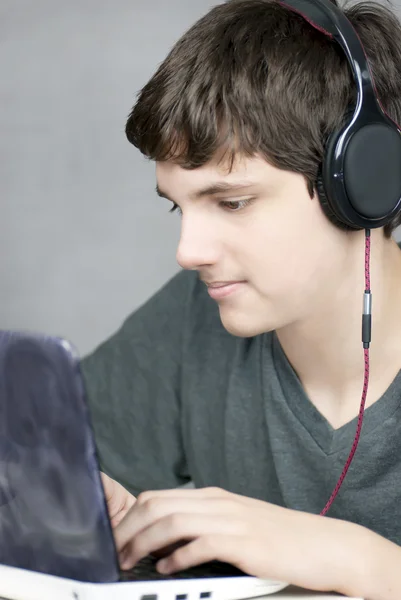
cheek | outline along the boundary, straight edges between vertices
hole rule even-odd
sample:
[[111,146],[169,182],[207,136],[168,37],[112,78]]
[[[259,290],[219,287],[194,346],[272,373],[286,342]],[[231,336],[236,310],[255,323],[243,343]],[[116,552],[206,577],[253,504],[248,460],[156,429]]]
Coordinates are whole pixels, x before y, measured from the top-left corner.
[[296,293],[307,288],[311,293],[315,293],[315,284],[321,277],[322,268],[325,271],[325,259],[324,240],[311,229],[301,227],[287,223],[286,228],[270,230],[259,228],[253,232],[248,245],[243,247],[242,258],[246,257],[247,263],[246,267],[252,284],[262,293],[264,292],[279,296],[292,296]]
[[327,264],[336,247],[338,232],[329,222],[324,215],[316,198],[312,200],[309,196],[303,182],[296,181],[294,187],[281,196],[258,205],[257,209],[233,242],[238,252],[237,258],[252,282],[260,291],[265,290],[276,291],[277,295],[294,294],[296,290],[300,291],[307,287],[314,291],[316,279],[323,275]]

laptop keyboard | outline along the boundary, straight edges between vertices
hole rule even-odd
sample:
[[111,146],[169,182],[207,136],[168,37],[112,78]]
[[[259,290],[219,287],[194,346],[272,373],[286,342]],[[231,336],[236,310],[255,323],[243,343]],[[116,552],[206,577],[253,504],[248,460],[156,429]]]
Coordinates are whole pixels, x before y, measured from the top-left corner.
[[120,580],[124,581],[165,580],[203,578],[224,577],[245,576],[246,574],[239,569],[227,563],[219,561],[212,561],[169,575],[159,573],[156,568],[157,559],[151,556],[147,556],[140,561],[130,570],[120,572]]

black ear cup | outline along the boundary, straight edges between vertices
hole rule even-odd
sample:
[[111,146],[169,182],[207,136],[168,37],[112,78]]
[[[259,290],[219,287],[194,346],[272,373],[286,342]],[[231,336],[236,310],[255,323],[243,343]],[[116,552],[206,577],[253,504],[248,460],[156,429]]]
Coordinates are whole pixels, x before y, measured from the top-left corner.
[[330,136],[326,145],[324,159],[317,176],[316,187],[323,210],[332,223],[345,229],[358,229],[384,226],[394,218],[400,207],[401,197],[401,134],[396,126],[379,115],[369,120],[362,117],[345,123],[344,127]]
[[344,163],[344,184],[349,203],[356,212],[366,219],[382,219],[392,214],[401,197],[401,136],[396,129],[385,124],[374,123],[366,124],[354,133],[345,150]]

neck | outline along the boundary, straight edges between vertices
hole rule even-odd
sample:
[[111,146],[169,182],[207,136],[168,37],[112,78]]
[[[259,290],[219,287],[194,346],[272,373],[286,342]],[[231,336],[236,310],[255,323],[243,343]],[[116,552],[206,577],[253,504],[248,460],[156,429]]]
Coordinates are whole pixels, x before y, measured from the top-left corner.
[[[350,236],[350,246],[346,256],[346,263],[338,269],[338,275],[331,278],[320,297],[313,299],[312,308],[304,318],[278,330],[277,335],[285,353],[311,400],[332,423],[341,424],[356,415],[361,397],[364,371],[364,357],[361,335],[363,296],[365,285],[364,259],[365,247],[364,232]],[[401,252],[394,240],[386,240],[381,229],[371,231],[371,251],[372,335],[370,354],[370,379],[366,406],[370,405],[382,395],[401,368]]]

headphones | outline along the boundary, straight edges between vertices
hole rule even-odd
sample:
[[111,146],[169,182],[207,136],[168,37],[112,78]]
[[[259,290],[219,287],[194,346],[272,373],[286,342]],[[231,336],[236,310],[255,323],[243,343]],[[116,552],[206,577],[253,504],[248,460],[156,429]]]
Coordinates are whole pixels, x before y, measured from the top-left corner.
[[357,98],[355,108],[346,113],[345,122],[341,129],[332,133],[327,142],[324,158],[320,167],[316,185],[322,206],[327,203],[325,212],[330,213],[342,224],[355,229],[369,229],[385,226],[401,208],[401,130],[384,111],[376,94],[375,87],[363,46],[354,28],[343,12],[329,0],[278,0],[279,4],[300,15],[315,28],[338,43],[347,57],[357,89]]

